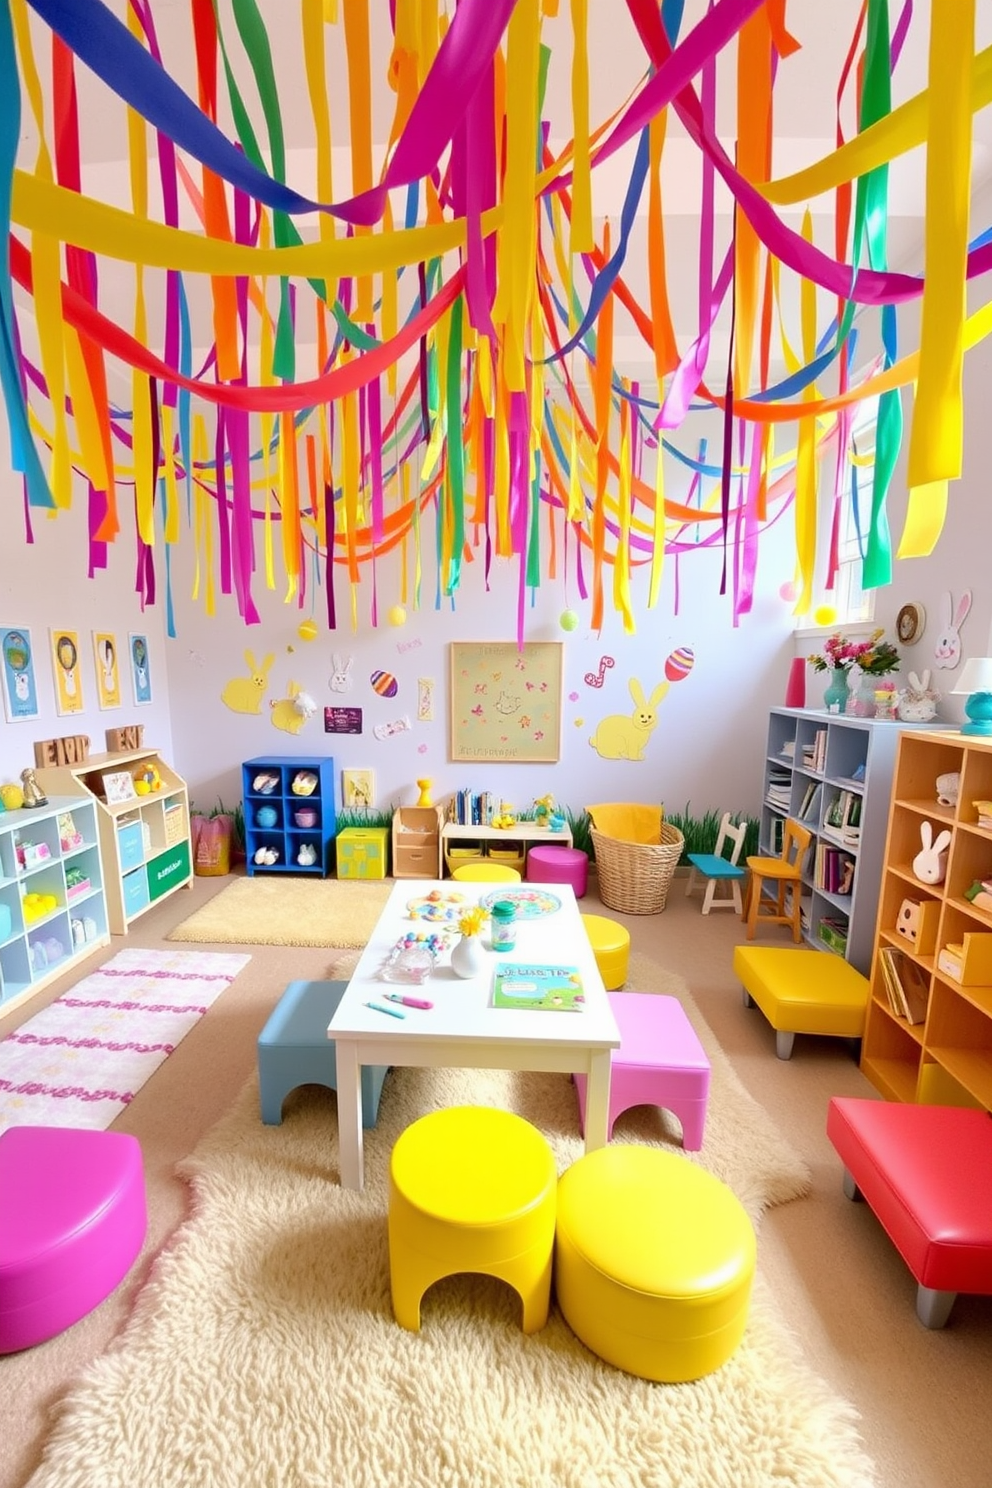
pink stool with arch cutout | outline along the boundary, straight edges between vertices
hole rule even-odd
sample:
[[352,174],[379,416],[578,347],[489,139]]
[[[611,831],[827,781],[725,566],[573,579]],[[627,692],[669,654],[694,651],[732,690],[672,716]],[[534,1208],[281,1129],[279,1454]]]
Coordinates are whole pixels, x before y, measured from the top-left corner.
[[527,856],[526,871],[526,881],[533,883],[566,883],[572,887],[577,898],[583,897],[587,892],[588,857],[585,852],[571,847],[554,845],[538,845],[530,848]]
[[[621,1036],[621,1046],[612,1053],[608,1132],[611,1138],[616,1117],[636,1105],[663,1106],[679,1118],[682,1125],[684,1150],[699,1151],[703,1142],[710,1078],[710,1063],[679,1000],[671,995],[617,991],[607,993]],[[579,1103],[580,1127],[584,1136],[585,1119],[586,1077],[577,1073],[574,1077]]]

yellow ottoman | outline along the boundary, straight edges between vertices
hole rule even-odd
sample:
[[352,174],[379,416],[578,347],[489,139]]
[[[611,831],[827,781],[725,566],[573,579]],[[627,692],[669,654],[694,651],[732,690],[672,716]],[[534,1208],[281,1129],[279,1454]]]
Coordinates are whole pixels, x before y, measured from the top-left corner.
[[734,971],[741,982],[745,1007],[757,1004],[776,1032],[776,1054],[782,1060],[791,1058],[796,1033],[824,1035],[860,1039],[863,1035],[870,982],[842,957],[828,952],[738,945],[734,952]]
[[741,1203],[725,1184],[681,1156],[646,1147],[614,1144],[585,1155],[566,1171],[559,1183],[555,1257],[555,1292],[565,1320],[584,1344],[605,1361],[642,1378],[674,1384],[697,1379],[725,1364],[740,1342],[746,1325],[756,1257],[754,1229]]
[[592,914],[583,914],[581,918],[593,950],[599,971],[607,990],[616,990],[622,987],[627,977],[630,946],[630,934],[624,926],[608,917]]
[[451,874],[452,879],[462,882],[521,882],[521,873],[514,867],[478,860],[455,868]]
[[391,1155],[388,1223],[391,1287],[395,1318],[404,1328],[419,1331],[422,1294],[437,1280],[456,1273],[477,1272],[501,1278],[517,1291],[523,1301],[523,1332],[532,1333],[546,1324],[549,1306],[556,1205],[557,1170],[552,1150],[540,1132],[518,1115],[489,1108],[457,1107],[434,1112],[413,1123],[398,1139]]

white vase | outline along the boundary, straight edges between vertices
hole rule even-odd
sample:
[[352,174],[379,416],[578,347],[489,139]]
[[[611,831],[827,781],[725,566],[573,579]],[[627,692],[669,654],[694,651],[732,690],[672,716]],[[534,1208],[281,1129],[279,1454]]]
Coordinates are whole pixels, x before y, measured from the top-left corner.
[[457,976],[467,979],[472,978],[482,973],[487,963],[486,951],[478,935],[462,935],[453,948],[451,954],[451,967]]

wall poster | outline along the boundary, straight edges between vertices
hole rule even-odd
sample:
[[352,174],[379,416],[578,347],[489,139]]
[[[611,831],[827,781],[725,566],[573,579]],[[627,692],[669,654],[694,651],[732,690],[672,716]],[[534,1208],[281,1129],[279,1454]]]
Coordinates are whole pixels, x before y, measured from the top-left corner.
[[57,712],[61,717],[84,711],[84,702],[79,650],[79,640],[77,631],[52,629],[50,633],[54,675]]
[[453,642],[450,649],[450,756],[452,760],[506,762],[557,762],[561,756],[562,642],[527,642],[521,647],[512,642]]
[[29,629],[23,628],[0,628],[0,656],[2,660],[2,675],[4,710],[9,723],[38,717],[39,713],[31,639]]

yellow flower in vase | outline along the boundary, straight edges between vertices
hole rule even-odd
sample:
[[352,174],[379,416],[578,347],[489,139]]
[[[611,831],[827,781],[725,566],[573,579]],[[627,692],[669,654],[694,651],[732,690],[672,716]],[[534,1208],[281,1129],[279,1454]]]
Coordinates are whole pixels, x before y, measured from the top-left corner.
[[489,918],[489,912],[480,905],[476,905],[464,912],[460,917],[458,922],[460,933],[465,936],[473,936],[479,933],[485,920]]

